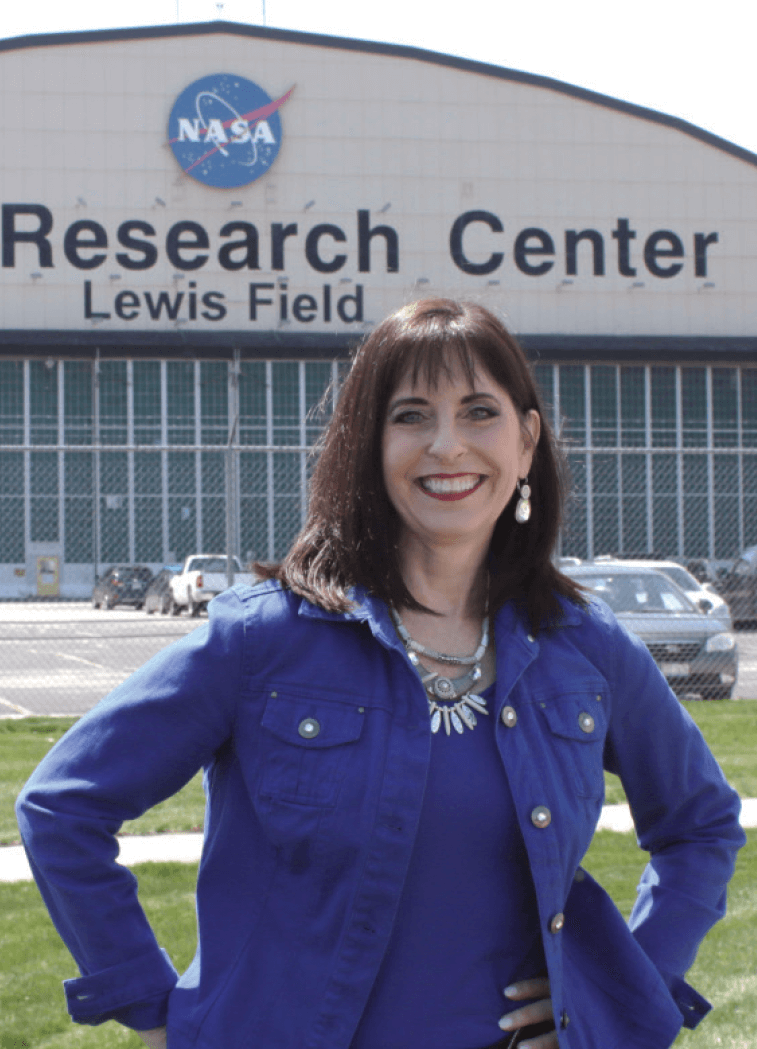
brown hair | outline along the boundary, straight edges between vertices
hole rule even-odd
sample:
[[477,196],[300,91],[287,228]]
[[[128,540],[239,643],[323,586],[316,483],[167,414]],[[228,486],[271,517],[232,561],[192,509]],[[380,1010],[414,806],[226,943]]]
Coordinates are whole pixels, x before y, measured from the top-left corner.
[[559,532],[566,486],[565,461],[553,436],[529,367],[521,348],[494,314],[478,304],[428,298],[405,306],[382,321],[358,348],[331,420],[317,447],[319,455],[313,474],[306,523],[281,564],[254,566],[261,578],[272,578],[326,610],[345,611],[353,607],[348,588],[360,585],[393,606],[426,610],[411,595],[401,575],[397,551],[400,520],[386,492],[382,467],[382,435],[389,399],[408,370],[414,382],[420,377],[431,385],[460,367],[471,383],[478,363],[508,392],[522,421],[531,408],[540,413],[541,429],[528,477],[533,499],[529,523],[517,524],[514,517],[517,490],[496,523],[489,552],[490,585],[489,606],[492,613],[510,598],[524,605],[533,631],[554,625],[561,619],[557,593],[584,604],[581,588],[557,570],[551,560]]

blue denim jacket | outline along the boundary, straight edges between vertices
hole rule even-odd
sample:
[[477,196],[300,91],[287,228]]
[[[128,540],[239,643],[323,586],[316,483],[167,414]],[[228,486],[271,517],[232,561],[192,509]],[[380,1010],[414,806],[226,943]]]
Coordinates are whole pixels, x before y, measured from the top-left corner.
[[[268,582],[255,588],[237,587],[211,602],[209,622],[154,658],[75,725],[46,757],[18,799],[19,821],[40,891],[82,974],[64,985],[72,1018],[93,1025],[111,1017],[141,1030],[168,1022],[168,1049],[348,1049],[389,940],[422,806],[430,743],[427,698],[381,602],[363,595],[350,615],[330,614]],[[495,728],[534,878],[561,1049],[667,1049],[683,1024],[693,1027],[710,1007],[682,978],[707,930],[722,916],[736,851],[745,839],[738,823],[739,804],[693,722],[668,688],[644,646],[626,633],[599,601],[585,611],[567,602],[561,627],[533,638],[514,605],[496,615],[497,670]],[[208,803],[197,895],[199,946],[195,960],[179,979],[138,906],[134,876],[116,863],[118,826],[177,791],[204,765]],[[595,829],[603,798],[603,766],[620,775],[631,803],[640,845],[651,854],[629,927],[600,886],[580,866]]]

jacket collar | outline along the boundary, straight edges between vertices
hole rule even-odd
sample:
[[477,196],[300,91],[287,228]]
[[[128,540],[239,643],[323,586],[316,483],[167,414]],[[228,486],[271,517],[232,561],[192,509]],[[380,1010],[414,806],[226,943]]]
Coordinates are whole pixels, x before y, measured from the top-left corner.
[[303,598],[297,613],[308,618],[339,622],[366,622],[376,639],[387,647],[394,648],[404,652],[404,648],[397,634],[386,604],[380,599],[370,594],[362,586],[350,589],[350,596],[355,605],[351,611],[344,613],[329,612]]
[[[347,613],[329,612],[302,598],[297,613],[308,618],[339,622],[366,622],[376,639],[388,647],[404,651],[404,647],[398,637],[386,604],[380,599],[370,594],[360,586],[349,591],[355,607]],[[531,646],[528,624],[524,614],[513,602],[507,602],[497,613],[494,626],[496,633],[501,636],[505,634],[518,637],[523,645]],[[563,617],[559,628],[579,626],[582,621],[582,613],[574,603],[558,595],[558,600],[563,611]]]

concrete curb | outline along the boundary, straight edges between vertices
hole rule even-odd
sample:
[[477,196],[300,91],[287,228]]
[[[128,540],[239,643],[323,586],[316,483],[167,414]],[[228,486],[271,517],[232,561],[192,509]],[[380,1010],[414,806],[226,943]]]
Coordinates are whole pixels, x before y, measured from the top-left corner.
[[[163,862],[172,861],[190,863],[199,862],[203,838],[202,833],[182,833],[178,834],[159,834],[148,836],[128,836],[120,838],[120,850],[118,861],[126,866],[149,862]],[[22,845],[0,847],[0,882],[30,881],[33,877]],[[628,804],[604,805],[597,829],[625,833],[634,830]],[[757,828],[757,799],[742,799],[741,824],[744,828]]]

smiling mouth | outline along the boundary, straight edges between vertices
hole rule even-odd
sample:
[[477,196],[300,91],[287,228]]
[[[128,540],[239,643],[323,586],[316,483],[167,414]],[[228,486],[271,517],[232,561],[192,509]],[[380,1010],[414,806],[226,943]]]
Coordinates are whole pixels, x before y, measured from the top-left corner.
[[460,474],[458,475],[433,475],[419,478],[418,483],[424,493],[438,499],[445,500],[456,500],[463,499],[477,490],[485,481],[485,475],[473,474]]

